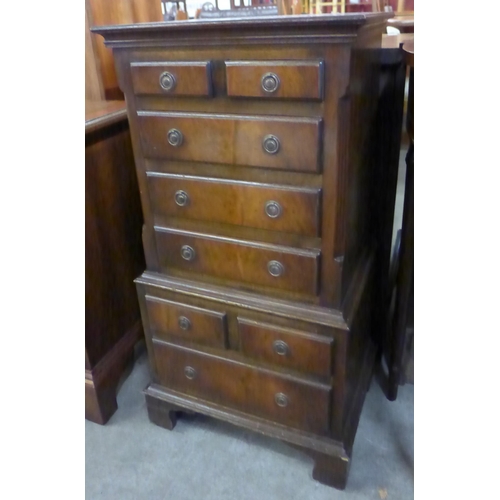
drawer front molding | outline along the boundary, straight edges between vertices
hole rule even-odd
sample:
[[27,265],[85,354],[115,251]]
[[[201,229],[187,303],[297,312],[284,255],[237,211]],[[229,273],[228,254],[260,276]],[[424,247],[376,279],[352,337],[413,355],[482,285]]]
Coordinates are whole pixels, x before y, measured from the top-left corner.
[[308,236],[317,236],[319,232],[320,214],[320,189],[278,185],[173,174],[149,172],[147,174],[150,196],[155,214],[207,221],[214,221],[233,225],[253,227],[262,229],[302,234]]
[[243,354],[256,360],[289,368],[328,379],[332,376],[333,342],[332,338],[252,320],[238,316],[237,321]]
[[152,296],[146,295],[145,300],[150,327],[154,336],[161,338],[177,337],[185,340],[216,347],[225,348],[227,343],[227,325],[226,314],[208,309],[193,306]]
[[136,95],[144,95],[183,96],[212,96],[213,90],[211,76],[211,61],[206,61],[176,62],[170,61],[160,62],[131,62],[130,67],[133,90]]
[[[279,169],[292,171],[315,172],[320,171],[322,118],[231,115],[138,111],[138,120],[145,157],[169,160],[193,161]],[[168,139],[175,132],[183,138],[174,144]]]
[[330,401],[331,389],[328,385],[304,381],[255,367],[251,365],[168,343],[154,341],[154,353],[161,383],[175,390],[232,408],[244,411],[279,423],[306,431],[325,435],[329,433]]
[[[227,279],[265,286],[311,295],[317,295],[318,286],[319,250],[309,250],[227,238],[175,229],[155,227],[156,238],[160,264],[166,269],[171,267],[198,274],[206,274]],[[284,268],[277,276],[270,268],[275,261]]]
[[323,61],[225,61],[226,71],[227,95],[231,97],[246,97],[276,99],[288,99],[319,100],[323,99]]

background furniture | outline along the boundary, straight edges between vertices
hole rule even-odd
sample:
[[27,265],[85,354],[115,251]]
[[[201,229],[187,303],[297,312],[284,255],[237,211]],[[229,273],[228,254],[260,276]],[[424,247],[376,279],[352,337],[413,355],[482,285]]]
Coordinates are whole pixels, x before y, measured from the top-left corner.
[[281,13],[277,5],[268,5],[244,7],[240,7],[233,10],[219,10],[216,6],[209,2],[205,2],[197,12],[195,17],[202,19],[238,18],[246,17],[251,18],[265,16],[275,16]]
[[[105,47],[102,38],[88,32],[88,26],[107,24],[128,24],[132,23],[162,21],[161,0],[85,0],[86,18],[86,98],[92,100],[104,99],[109,100],[123,100],[123,94],[119,88],[115,70],[114,62],[111,51]],[[89,93],[88,88],[94,89]]]
[[310,0],[309,5],[309,14],[318,13],[336,13],[334,12],[345,13],[346,11],[346,0]]
[[[391,11],[396,13],[395,19],[388,20],[394,28],[401,27],[401,32],[413,32],[413,2],[409,1],[405,3],[394,0],[273,0],[266,1],[262,0],[243,1],[239,2],[231,0],[228,6],[224,6],[221,11],[217,1],[207,2],[201,7],[202,15],[196,14],[195,17],[208,18],[218,18],[229,17],[236,18],[240,15],[244,17],[266,15],[275,15],[277,9],[279,15],[304,14],[329,14],[334,13],[377,12]],[[404,9],[407,3],[409,9]],[[211,4],[210,10],[206,7]]]
[[397,0],[397,4],[395,5],[395,0],[390,0],[391,7],[395,13],[395,17],[388,21],[389,26],[396,28],[402,33],[414,33],[414,4],[413,0]]
[[100,73],[99,65],[96,50],[96,36],[90,33],[90,24],[87,10],[86,8],[85,15],[85,99],[88,101],[99,101],[104,100],[104,90]]
[[401,375],[412,362],[411,356],[403,359],[401,355],[407,352],[406,346],[402,352],[394,332],[395,291],[399,250],[397,242],[394,248],[394,228],[396,193],[401,149],[405,139],[403,132],[404,102],[405,98],[406,66],[400,46],[405,42],[413,39],[414,34],[402,34],[395,36],[383,35],[380,53],[379,94],[376,118],[376,146],[374,152],[376,168],[376,200],[373,221],[378,238],[378,253],[375,284],[375,303],[373,323],[380,356],[380,369],[377,374],[380,384],[389,400],[395,400],[397,392],[397,385],[406,381]]
[[187,20],[187,5],[186,0],[161,0],[161,8],[164,21],[174,20],[180,16],[186,16]]
[[142,215],[125,106],[124,102],[86,102],[85,141],[85,318],[85,417],[97,423],[104,424],[116,410],[116,388],[128,362],[133,359],[134,346],[142,335],[142,325],[133,280],[144,268],[144,257],[141,242]]
[[371,328],[377,239],[372,222],[375,180],[374,145],[379,63],[375,48],[380,46],[387,14],[350,14],[343,16],[285,16],[263,19],[104,27],[94,29],[113,48],[121,87],[126,96],[145,221],[143,233],[147,271],[136,280],[153,380],[145,392],[150,421],[172,430],[179,412],[194,410],[283,440],[309,453],[315,460],[313,478],[338,488],[345,487],[357,424],[374,365],[375,351]]
[[402,33],[414,33],[414,17],[413,13],[401,13],[403,14],[398,14],[392,19],[388,21],[390,26],[398,29]]
[[408,378],[413,379],[413,360],[414,322],[413,318],[414,290],[414,140],[413,136],[414,126],[414,40],[410,39],[404,42],[401,49],[404,68],[409,67],[409,85],[406,124],[409,140],[409,147],[406,159],[406,169],[403,216],[403,220],[393,261],[393,287],[392,306],[390,310],[391,320],[385,353],[389,376],[388,385],[388,397],[391,401],[396,399],[399,386],[405,383]]

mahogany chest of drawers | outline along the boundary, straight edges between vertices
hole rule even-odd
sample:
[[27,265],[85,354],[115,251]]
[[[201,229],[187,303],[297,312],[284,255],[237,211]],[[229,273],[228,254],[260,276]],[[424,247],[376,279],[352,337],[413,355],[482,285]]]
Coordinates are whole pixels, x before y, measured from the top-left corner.
[[150,421],[172,430],[178,411],[200,412],[283,440],[311,454],[315,460],[313,478],[338,488],[345,487],[355,433],[374,364],[374,349],[370,333],[371,293],[375,246],[371,217],[374,183],[370,148],[377,91],[377,54],[387,14],[355,14],[146,24],[94,28],[113,50],[121,88],[126,97],[144,217],[143,240],[148,268],[136,281],[153,380],[145,392]]

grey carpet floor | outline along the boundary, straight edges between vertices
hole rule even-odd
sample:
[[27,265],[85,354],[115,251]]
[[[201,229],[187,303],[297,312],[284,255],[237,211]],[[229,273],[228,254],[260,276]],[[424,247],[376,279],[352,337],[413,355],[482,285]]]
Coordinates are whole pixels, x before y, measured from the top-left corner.
[[181,417],[173,431],[163,429],[149,422],[142,392],[149,380],[147,358],[144,352],[139,358],[118,392],[118,410],[104,427],[85,420],[86,452],[86,500],[324,500],[340,499],[413,500],[413,386],[402,386],[395,402],[388,402],[377,384],[373,381],[365,402],[354,446],[352,463],[347,488],[342,492],[320,484],[312,479],[312,459],[282,442],[198,415]]

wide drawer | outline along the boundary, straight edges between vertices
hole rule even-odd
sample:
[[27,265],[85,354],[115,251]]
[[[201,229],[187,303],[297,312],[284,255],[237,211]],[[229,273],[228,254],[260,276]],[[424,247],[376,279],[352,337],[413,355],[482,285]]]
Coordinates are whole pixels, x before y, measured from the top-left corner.
[[210,61],[192,61],[190,62],[135,62],[131,63],[131,76],[134,93],[138,95],[154,95],[159,94],[169,96],[212,96],[211,69]]
[[228,96],[247,97],[294,99],[323,99],[323,61],[225,61],[226,70],[227,92]]
[[308,250],[221,237],[181,230],[155,227],[155,231],[160,265],[165,268],[171,267],[195,273],[196,275],[205,274],[220,278],[276,288],[311,295],[317,295],[318,263],[320,252],[316,250]]
[[139,111],[138,118],[143,150],[146,157],[170,160],[182,160],[263,167],[298,171],[317,172],[319,168],[321,119],[315,118],[247,116]]
[[238,329],[241,341],[242,351],[247,357],[326,378],[332,376],[332,353],[333,339],[331,338],[287,328],[280,327],[243,318],[238,316]]
[[146,295],[145,300],[151,332],[153,336],[160,338],[177,337],[201,344],[224,348],[227,341],[227,331],[226,314],[210,310]]
[[301,380],[254,367],[250,365],[167,343],[154,341],[154,351],[159,380],[165,387],[227,407],[272,420],[281,424],[318,434],[327,434],[329,430],[330,400],[331,388],[326,385]]
[[148,172],[149,193],[154,212],[158,214],[207,221],[214,221],[229,224],[315,236],[319,233],[319,197],[320,189],[272,185],[230,180]]

